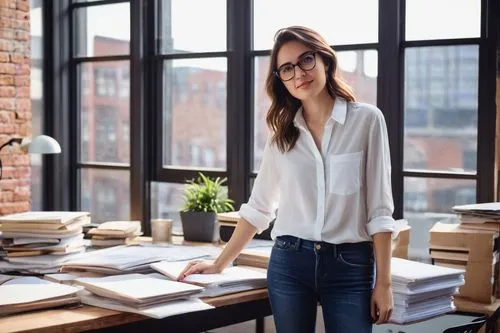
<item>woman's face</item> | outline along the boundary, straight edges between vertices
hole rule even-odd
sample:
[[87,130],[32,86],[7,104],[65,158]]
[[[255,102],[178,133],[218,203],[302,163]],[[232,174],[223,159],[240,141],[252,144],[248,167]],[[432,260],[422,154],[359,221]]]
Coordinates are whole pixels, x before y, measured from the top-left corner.
[[310,48],[299,42],[295,41],[291,41],[282,45],[277,55],[277,64],[276,68],[283,83],[291,95],[302,101],[314,98],[325,89],[326,79],[325,66],[320,55],[314,52]]

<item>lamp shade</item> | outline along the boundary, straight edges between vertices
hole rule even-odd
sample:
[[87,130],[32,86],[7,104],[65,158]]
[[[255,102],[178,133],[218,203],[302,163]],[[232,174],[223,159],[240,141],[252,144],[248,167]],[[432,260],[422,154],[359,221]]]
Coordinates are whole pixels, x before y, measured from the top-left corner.
[[61,153],[61,148],[59,144],[56,140],[49,136],[45,135],[39,135],[33,139],[29,145],[28,152],[31,154],[56,154]]

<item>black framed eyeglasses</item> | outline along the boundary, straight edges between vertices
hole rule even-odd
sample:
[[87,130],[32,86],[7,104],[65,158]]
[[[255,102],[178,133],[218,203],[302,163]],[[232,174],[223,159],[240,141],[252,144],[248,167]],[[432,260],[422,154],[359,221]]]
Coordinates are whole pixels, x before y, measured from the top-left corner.
[[284,64],[274,71],[274,74],[281,80],[285,82],[291,80],[295,77],[295,66],[298,66],[301,70],[305,71],[309,71],[315,68],[316,62],[316,58],[315,56],[316,52],[312,51],[310,52],[304,53],[296,64],[288,63]]

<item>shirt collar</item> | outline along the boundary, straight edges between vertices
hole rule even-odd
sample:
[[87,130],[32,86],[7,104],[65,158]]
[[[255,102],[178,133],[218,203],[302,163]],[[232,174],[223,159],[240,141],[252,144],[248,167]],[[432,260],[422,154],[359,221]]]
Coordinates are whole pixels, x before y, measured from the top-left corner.
[[[337,97],[332,110],[330,118],[342,125],[345,123],[347,112],[347,103],[345,99],[340,97]],[[303,108],[301,105],[297,111],[294,120],[294,124],[299,127],[307,128],[305,120],[303,116]]]

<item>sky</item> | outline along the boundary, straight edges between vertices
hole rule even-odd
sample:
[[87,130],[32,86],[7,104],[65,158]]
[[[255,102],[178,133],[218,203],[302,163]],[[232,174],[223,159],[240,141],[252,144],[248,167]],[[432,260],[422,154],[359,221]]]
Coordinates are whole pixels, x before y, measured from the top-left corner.
[[[272,48],[274,33],[280,28],[291,25],[304,25],[318,31],[332,45],[367,43],[376,43],[378,39],[378,0],[254,0],[254,50],[264,50]],[[478,37],[480,32],[480,0],[406,0],[406,40]],[[172,0],[172,32],[174,48],[194,52],[226,51],[226,0]],[[126,40],[130,39],[129,3],[122,3],[88,8],[88,39],[89,55],[92,55],[92,38],[97,35]],[[193,66],[221,70],[227,70],[226,59],[200,59],[202,60],[175,61],[174,66]],[[364,56],[365,66],[367,74],[376,76],[377,58],[376,52],[367,52]],[[348,70],[355,62],[355,53],[347,52],[339,55],[339,67]],[[32,32],[35,36],[41,32],[41,24],[39,15],[32,15]]]

